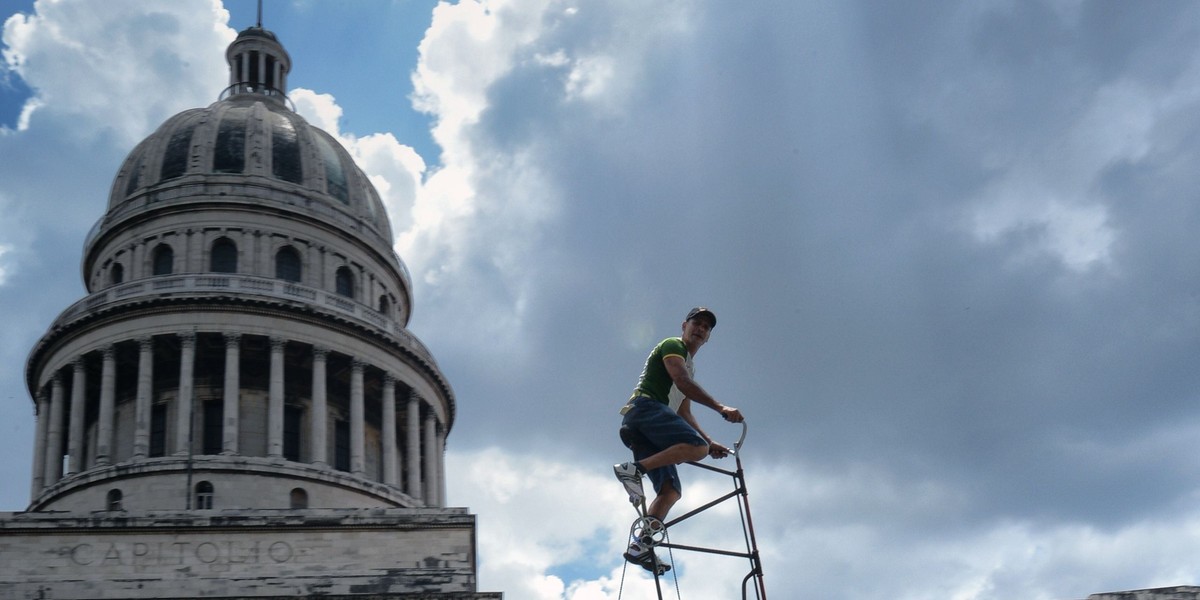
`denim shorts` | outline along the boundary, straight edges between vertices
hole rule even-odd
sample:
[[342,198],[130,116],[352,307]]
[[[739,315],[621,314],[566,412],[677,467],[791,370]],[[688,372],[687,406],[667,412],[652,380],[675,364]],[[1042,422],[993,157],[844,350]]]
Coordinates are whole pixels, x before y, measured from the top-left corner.
[[[633,452],[635,461],[639,461],[672,446],[682,443],[700,446],[708,444],[695,429],[666,405],[647,397],[638,397],[631,401],[631,408],[624,416],[621,427],[633,433],[630,440],[623,439]],[[647,475],[653,484],[656,493],[660,493],[664,483],[670,481],[675,490],[682,495],[682,489],[676,466],[671,465],[649,471]]]

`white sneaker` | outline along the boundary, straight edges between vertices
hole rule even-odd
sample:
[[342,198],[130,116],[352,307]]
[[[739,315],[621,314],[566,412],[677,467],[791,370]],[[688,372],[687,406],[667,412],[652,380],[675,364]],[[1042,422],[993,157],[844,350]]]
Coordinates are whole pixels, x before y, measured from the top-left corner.
[[622,483],[628,495],[630,503],[635,504],[641,503],[645,497],[641,480],[642,476],[638,471],[636,465],[632,462],[618,464],[613,467],[616,478]]
[[644,569],[653,573],[657,571],[657,575],[661,575],[672,569],[671,565],[659,559],[650,546],[635,541],[630,543],[629,547],[623,556],[629,562],[640,565]]

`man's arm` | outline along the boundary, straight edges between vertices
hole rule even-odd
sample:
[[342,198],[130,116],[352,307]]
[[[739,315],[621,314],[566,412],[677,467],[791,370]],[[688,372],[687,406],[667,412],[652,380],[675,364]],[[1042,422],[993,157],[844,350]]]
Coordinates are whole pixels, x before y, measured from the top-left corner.
[[714,458],[725,458],[730,452],[729,448],[715,441],[702,429],[692,413],[690,409],[690,400],[685,397],[678,408],[677,413],[682,419],[695,429],[700,436],[705,440],[709,447],[708,454]]
[[[687,399],[693,400],[716,411],[727,421],[738,423],[742,422],[743,417],[738,409],[726,406],[717,401],[709,394],[691,377],[686,368],[684,359],[676,355],[671,355],[663,358],[664,366],[678,389],[684,394]],[[695,427],[694,421],[689,423]],[[687,413],[690,417],[690,408]]]

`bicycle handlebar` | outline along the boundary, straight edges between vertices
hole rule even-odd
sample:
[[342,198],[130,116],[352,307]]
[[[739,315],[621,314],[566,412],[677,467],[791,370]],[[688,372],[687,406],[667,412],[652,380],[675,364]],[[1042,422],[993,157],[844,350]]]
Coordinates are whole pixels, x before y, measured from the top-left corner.
[[746,437],[748,431],[748,427],[747,423],[744,419],[741,423],[742,427],[742,431],[740,436],[738,440],[734,445],[734,449],[733,453],[736,454],[740,449],[743,444]]

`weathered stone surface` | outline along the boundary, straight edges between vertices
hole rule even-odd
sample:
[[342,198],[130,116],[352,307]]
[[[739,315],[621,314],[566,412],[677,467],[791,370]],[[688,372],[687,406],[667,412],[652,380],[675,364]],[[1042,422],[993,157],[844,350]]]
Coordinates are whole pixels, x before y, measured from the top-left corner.
[[442,508],[434,509],[338,509],[223,511],[210,514],[168,512],[122,515],[118,513],[9,513],[0,518],[0,599],[48,598],[73,600],[111,598],[224,598],[307,597],[470,599],[501,597],[475,593],[474,517],[464,509]]
[[1200,600],[1200,587],[1187,586],[1172,587],[1093,594],[1089,596],[1087,600]]

